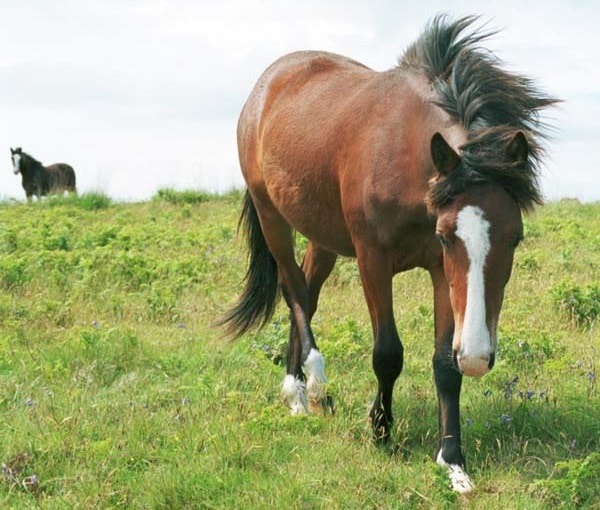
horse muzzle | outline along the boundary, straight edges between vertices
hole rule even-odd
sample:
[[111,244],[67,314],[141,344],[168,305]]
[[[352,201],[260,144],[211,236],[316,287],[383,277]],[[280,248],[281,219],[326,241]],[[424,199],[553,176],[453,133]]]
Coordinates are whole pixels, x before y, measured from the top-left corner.
[[455,351],[453,357],[457,368],[461,374],[477,378],[481,377],[487,373],[493,368],[495,361],[495,353],[485,356],[476,356],[462,355]]

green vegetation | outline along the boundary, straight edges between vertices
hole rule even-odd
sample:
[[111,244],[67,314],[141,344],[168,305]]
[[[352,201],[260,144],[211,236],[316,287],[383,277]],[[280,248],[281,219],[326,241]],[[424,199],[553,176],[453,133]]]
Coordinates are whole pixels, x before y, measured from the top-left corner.
[[581,327],[592,327],[600,313],[600,284],[596,283],[589,284],[582,288],[578,285],[569,284],[565,282],[554,287],[553,292],[555,300],[559,305],[567,314],[575,324]]
[[555,471],[549,480],[540,481],[540,487],[546,490],[549,496],[557,504],[566,506],[579,507],[597,506],[600,499],[600,459],[600,453],[596,452],[583,459],[576,459],[557,463]]
[[[207,192],[194,190],[187,190],[179,191],[169,188],[167,188],[158,190],[157,194],[153,198],[154,201],[161,201],[176,204],[199,204],[207,201],[216,200],[220,197],[215,194]],[[229,194],[234,195],[235,191]]]
[[[338,410],[334,417],[290,417],[278,400],[284,373],[281,363],[288,332],[286,309],[281,303],[273,322],[262,331],[230,343],[212,324],[237,299],[246,267],[245,243],[235,236],[241,193],[216,196],[200,192],[161,191],[146,203],[115,203],[100,194],[55,198],[37,203],[0,203],[0,509],[35,509],[338,508],[438,508],[511,509],[600,508],[600,398],[597,385],[600,260],[600,205],[563,201],[547,205],[526,220],[526,239],[518,252],[501,319],[499,357],[494,371],[480,380],[465,379],[462,399],[464,442],[476,491],[468,500],[450,492],[445,474],[431,460],[437,440],[437,407],[430,365],[433,333],[431,291],[428,275],[421,270],[401,275],[395,280],[396,312],[407,360],[395,394],[394,449],[375,448],[366,418],[375,387],[370,360],[371,330],[354,260],[340,260],[324,290],[313,328],[328,364],[329,389]],[[298,237],[299,251],[306,244]]]

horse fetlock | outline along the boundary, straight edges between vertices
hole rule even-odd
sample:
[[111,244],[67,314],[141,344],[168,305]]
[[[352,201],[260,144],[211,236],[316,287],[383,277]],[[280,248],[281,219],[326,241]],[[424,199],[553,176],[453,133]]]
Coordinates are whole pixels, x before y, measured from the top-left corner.
[[316,348],[312,348],[303,364],[303,369],[308,378],[308,384],[310,388],[311,385],[316,385],[326,383],[327,379],[325,373],[325,361],[323,356]]
[[291,415],[305,414],[309,413],[309,406],[307,396],[306,384],[301,380],[288,373],[285,378],[282,388],[281,395],[283,401],[290,409]]
[[391,437],[391,428],[393,421],[391,414],[386,413],[381,406],[374,406],[369,413],[369,418],[372,428],[374,442],[381,444],[387,444]]
[[311,412],[321,412],[323,409],[323,405],[327,397],[327,392],[326,388],[327,378],[325,374],[325,364],[324,357],[317,349],[312,348],[303,365],[303,369],[307,377],[307,382],[306,386],[308,403]]

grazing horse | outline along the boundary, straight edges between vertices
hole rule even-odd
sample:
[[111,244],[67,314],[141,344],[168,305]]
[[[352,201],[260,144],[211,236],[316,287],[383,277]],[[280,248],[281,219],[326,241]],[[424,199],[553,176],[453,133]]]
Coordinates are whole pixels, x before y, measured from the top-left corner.
[[11,148],[11,156],[15,175],[21,173],[22,177],[22,185],[26,194],[27,200],[31,201],[33,195],[37,195],[38,199],[49,194],[61,194],[67,191],[76,194],[76,179],[74,170],[70,165],[63,163],[57,163],[45,167],[37,160],[18,147],[15,149]]
[[[293,413],[311,412],[331,404],[323,384],[326,380],[323,355],[319,352],[310,324],[316,310],[320,289],[332,270],[338,255],[356,257],[374,334],[372,364],[377,380],[377,393],[369,415],[376,441],[388,442],[391,432],[393,387],[403,367],[403,348],[395,324],[392,299],[392,276],[418,266],[428,271],[433,285],[435,346],[432,362],[439,406],[439,442],[435,457],[438,464],[446,468],[455,491],[466,492],[473,490],[461,446],[459,399],[463,375],[480,377],[493,368],[497,346],[497,327],[505,288],[511,273],[514,251],[523,236],[522,214],[542,201],[537,179],[545,127],[538,113],[558,101],[538,91],[529,79],[503,70],[498,59],[478,46],[489,34],[473,28],[476,16],[453,20],[438,14],[390,71],[378,72],[338,54],[310,51],[293,53],[280,58],[262,74],[242,110],[237,131],[240,163],[247,187],[240,221],[249,238],[249,266],[241,299],[222,320],[232,334],[241,335],[255,325],[263,325],[271,318],[280,288],[291,313],[291,328],[282,394]],[[301,232],[309,242],[301,267],[294,258],[293,230]]]

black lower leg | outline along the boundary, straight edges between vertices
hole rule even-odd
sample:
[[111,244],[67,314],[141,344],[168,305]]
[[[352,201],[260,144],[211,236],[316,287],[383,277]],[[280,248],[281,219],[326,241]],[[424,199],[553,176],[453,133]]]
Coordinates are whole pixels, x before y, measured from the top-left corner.
[[287,355],[286,359],[287,363],[287,373],[301,380],[306,380],[302,368],[302,345],[298,328],[294,319],[293,316],[290,316],[290,327],[289,340],[287,350]]
[[465,459],[462,452],[461,445],[460,416],[460,395],[462,380],[462,375],[452,366],[450,352],[440,352],[434,355],[433,362],[434,374],[439,406],[439,447],[436,456],[441,452],[443,460],[447,463],[465,467]]
[[369,415],[373,429],[374,439],[378,442],[387,443],[390,438],[393,420],[392,409],[392,398],[394,383],[402,370],[403,362],[403,347],[394,328],[392,334],[382,335],[376,340],[373,355],[373,367],[378,380],[378,391],[372,408]]

